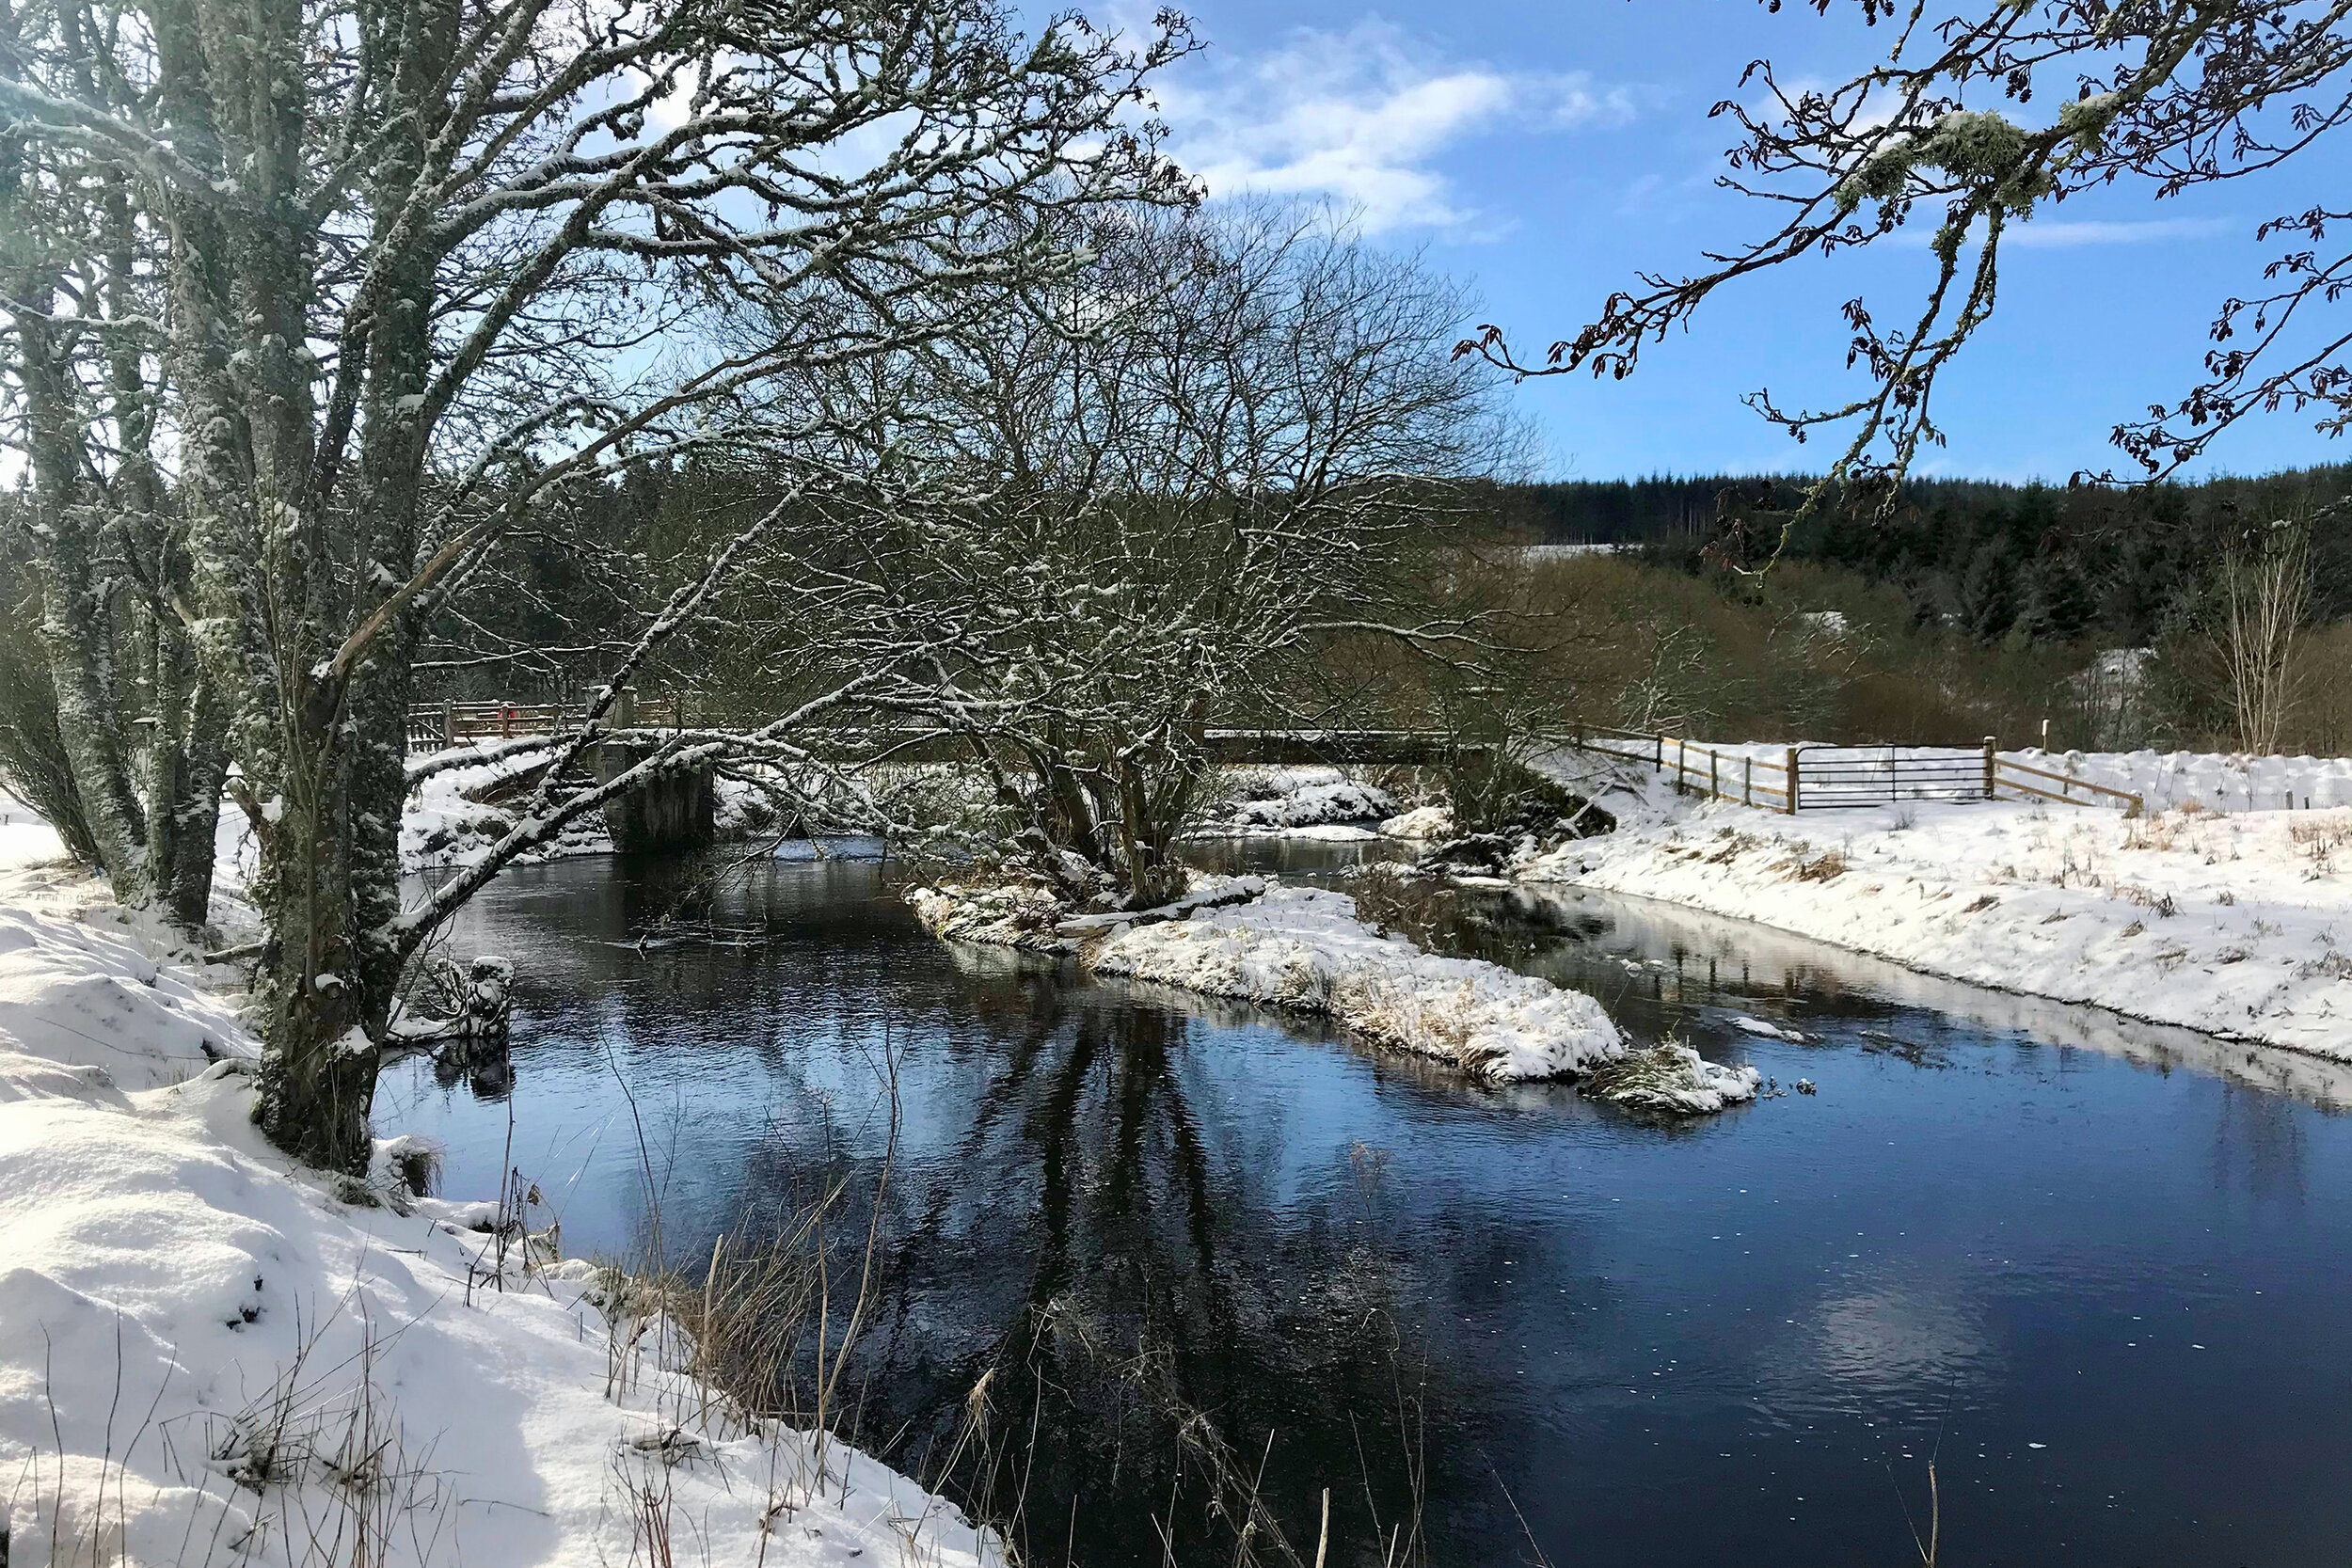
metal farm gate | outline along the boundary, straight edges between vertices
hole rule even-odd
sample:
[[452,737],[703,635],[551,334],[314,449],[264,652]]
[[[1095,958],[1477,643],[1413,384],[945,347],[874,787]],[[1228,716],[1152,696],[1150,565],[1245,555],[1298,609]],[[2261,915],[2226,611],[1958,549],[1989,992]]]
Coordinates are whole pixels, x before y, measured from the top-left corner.
[[1792,753],[1799,781],[1798,810],[1817,810],[1869,806],[1903,801],[1982,801],[1994,798],[1995,757],[1991,751],[1887,746],[1855,747],[1820,745],[1800,747]]

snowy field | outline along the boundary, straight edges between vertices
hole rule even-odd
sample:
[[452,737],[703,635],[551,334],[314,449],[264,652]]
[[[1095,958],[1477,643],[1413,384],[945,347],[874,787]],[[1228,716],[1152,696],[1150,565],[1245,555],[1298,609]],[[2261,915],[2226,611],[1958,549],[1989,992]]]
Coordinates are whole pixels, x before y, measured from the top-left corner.
[[2352,758],[2281,757],[2144,751],[2116,753],[2027,752],[2003,753],[2025,763],[2141,796],[2151,810],[2173,810],[2195,806],[2216,814],[2352,807]]
[[[2352,758],[2265,756],[2232,753],[2141,751],[2122,752],[2048,752],[2029,748],[1996,750],[1999,757],[2022,767],[2141,797],[2150,811],[2192,808],[2218,815],[2252,811],[2281,811],[2352,806]],[[1693,777],[1705,777],[1705,751],[1724,758],[1751,757],[1778,768],[1789,749],[1788,743],[1720,743],[1693,738],[1688,744]],[[1955,748],[1839,748],[1834,749],[1850,757],[1863,751],[1913,759],[1929,754],[1949,755]],[[1636,761],[1649,763],[1661,751],[1653,744],[1615,737],[1603,744]],[[1544,760],[1554,768],[1575,769],[1574,752],[1553,752]],[[1669,738],[1661,749],[1669,774],[1677,765],[1677,744]],[[1778,788],[1780,773],[1759,773],[1757,783]],[[2037,779],[2033,783],[2064,792],[2061,785]]]
[[0,789],[0,875],[16,867],[55,862],[63,855],[63,845],[55,832],[33,810]]
[[2189,803],[2130,820],[2122,810],[2058,803],[1906,804],[1795,816],[1674,796],[1641,768],[1639,799],[1608,798],[1622,822],[1616,834],[1576,842],[1514,869],[1527,882],[1573,882],[1740,917],[1978,985],[2106,1007],[2135,1017],[2352,1061],[2352,807],[2320,808],[2318,789],[2352,764],[2279,759],[2275,776],[2313,784],[2314,809],[2218,812],[2206,806],[2197,780],[2229,776],[2233,759],[2127,754],[2084,758],[2082,775],[2166,798],[2154,785],[2174,780]]
[[334,1180],[295,1165],[262,1142],[250,1121],[252,1042],[227,999],[153,958],[95,884],[40,862],[32,834],[14,822],[0,827],[0,1470],[9,1478],[6,1521],[16,1564],[588,1563],[661,1560],[819,1565],[997,1560],[949,1505],[854,1450],[770,1424],[747,1424],[684,1372],[681,1338],[585,1262],[545,1263],[523,1275],[516,1244],[501,1277],[487,1205],[411,1196],[383,1158],[368,1183]]

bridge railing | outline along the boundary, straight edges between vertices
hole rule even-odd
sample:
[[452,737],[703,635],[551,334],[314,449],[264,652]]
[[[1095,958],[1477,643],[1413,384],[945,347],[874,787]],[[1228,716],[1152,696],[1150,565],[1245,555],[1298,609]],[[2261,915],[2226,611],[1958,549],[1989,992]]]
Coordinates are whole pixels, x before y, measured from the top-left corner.
[[1661,777],[1670,777],[1677,793],[1692,793],[1794,815],[1800,811],[1865,807],[1909,801],[1979,802],[2022,796],[2080,805],[2114,805],[2137,813],[2145,809],[2141,796],[2021,763],[2000,754],[1995,738],[1988,736],[1980,748],[1805,745],[1768,749],[1718,749],[1661,733],[1582,729],[1568,740],[1581,749],[1652,766]]
[[[407,743],[411,755],[487,740],[567,732],[586,723],[589,709],[586,704],[522,703],[505,700],[450,701],[414,705],[408,716]],[[626,696],[605,714],[602,723],[617,728],[676,728],[682,725],[683,706],[674,695],[629,702]]]

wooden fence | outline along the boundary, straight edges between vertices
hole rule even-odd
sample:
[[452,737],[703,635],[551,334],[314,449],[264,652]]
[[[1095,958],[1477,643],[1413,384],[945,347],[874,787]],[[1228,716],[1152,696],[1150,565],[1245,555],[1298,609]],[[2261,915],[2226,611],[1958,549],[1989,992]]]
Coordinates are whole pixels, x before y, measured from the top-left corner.
[[[408,719],[407,738],[409,753],[423,753],[486,740],[569,732],[587,722],[588,705],[489,701],[448,701],[412,705]],[[607,728],[682,728],[682,706],[674,696],[633,701],[626,692],[599,721]]]
[[2144,811],[2142,797],[2002,757],[1993,736],[1979,748],[1793,746],[1764,752],[1716,750],[1680,737],[1624,731],[1583,731],[1570,743],[1604,754],[1649,763],[1681,793],[1696,793],[1793,815],[1801,811],[1867,807],[1905,801],[1987,801],[2022,796],[2081,805],[2106,804]]

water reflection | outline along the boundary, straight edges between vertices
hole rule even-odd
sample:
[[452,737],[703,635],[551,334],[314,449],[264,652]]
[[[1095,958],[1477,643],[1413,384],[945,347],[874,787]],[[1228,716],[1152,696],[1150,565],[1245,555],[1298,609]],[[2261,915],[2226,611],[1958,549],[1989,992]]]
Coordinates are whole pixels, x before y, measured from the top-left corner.
[[[2310,1560],[2352,1520],[2352,1381],[2337,1350],[2352,1323],[2349,1123],[2273,1087],[2338,1104],[2333,1070],[1925,979],[1756,931],[1613,899],[1497,895],[1464,912],[1450,939],[1596,990],[1637,1032],[1668,1030],[1820,1090],[1664,1133],[1546,1084],[1490,1089],[1240,1008],[926,941],[867,864],[779,865],[723,897],[715,917],[761,934],[745,947],[633,945],[675,898],[659,870],[576,862],[502,881],[470,915],[458,945],[513,955],[519,969],[512,1101],[491,1104],[410,1063],[388,1076],[384,1121],[446,1140],[452,1192],[492,1191],[513,1109],[515,1160],[560,1201],[573,1249],[623,1252],[646,1243],[648,1165],[673,1253],[703,1257],[722,1228],[775,1231],[831,1182],[847,1184],[833,1222],[847,1258],[865,1232],[890,1131],[894,1063],[902,1132],[886,1196],[880,1311],[860,1353],[858,1430],[905,1468],[936,1475],[983,1375],[994,1423],[948,1478],[961,1497],[1020,1517],[1032,1562],[1230,1562],[1234,1497],[1218,1497],[1218,1454],[1172,1435],[1197,1411],[1307,1555],[1325,1487],[1331,1488],[1336,1562],[1375,1562],[1418,1510],[1438,1560],[1885,1563],[1908,1549],[1895,1484],[1917,1487],[1937,1441],[1949,1560],[2195,1562]],[[647,1129],[641,1153],[619,1080],[628,1079]]]
[[[1402,1255],[1364,1153],[1346,1181],[1328,1169],[1294,1168],[1277,1127],[1205,1119],[1194,1101],[1218,1097],[1214,1076],[1199,1071],[1196,1022],[1173,1012],[1043,988],[948,1159],[926,1164],[895,1263],[891,1330],[872,1350],[868,1394],[918,1451],[945,1449],[961,1395],[986,1372],[1003,1433],[989,1451],[972,1450],[953,1481],[968,1497],[1066,1499],[1066,1507],[1022,1517],[1025,1558],[1105,1563],[1205,1560],[1228,1552],[1269,1443],[1283,1452],[1257,1496],[1286,1529],[1313,1515],[1318,1475],[1351,1482],[1333,1517],[1343,1561],[1374,1538],[1375,1511],[1402,1519],[1414,1496],[1391,1432],[1400,1398],[1414,1418],[1424,1393],[1412,1328],[1400,1320]],[[1368,1425],[1379,1441],[1376,1459],[1351,1453],[1352,1431]],[[1448,1490],[1459,1484],[1452,1453],[1435,1456]]]

